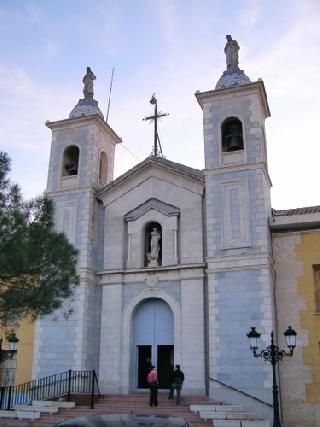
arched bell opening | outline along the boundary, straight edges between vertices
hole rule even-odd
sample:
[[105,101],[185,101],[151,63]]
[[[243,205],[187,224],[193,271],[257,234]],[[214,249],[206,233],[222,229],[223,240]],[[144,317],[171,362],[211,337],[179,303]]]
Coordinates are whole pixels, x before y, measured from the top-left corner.
[[244,146],[243,137],[243,130],[241,121],[235,117],[230,117],[225,120],[222,124],[221,130],[222,140],[222,152],[230,152],[234,151],[243,150]]
[[62,175],[63,177],[67,176],[71,176],[78,175],[79,159],[79,155],[80,149],[76,146],[69,146],[64,150],[63,161],[63,166]]

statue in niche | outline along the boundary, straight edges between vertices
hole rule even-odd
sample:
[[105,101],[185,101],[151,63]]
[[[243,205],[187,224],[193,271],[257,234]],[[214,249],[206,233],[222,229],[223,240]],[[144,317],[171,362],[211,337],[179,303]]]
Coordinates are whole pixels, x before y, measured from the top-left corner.
[[227,70],[234,71],[239,70],[239,66],[238,65],[239,61],[238,56],[238,52],[240,48],[237,41],[232,39],[232,35],[226,35],[227,42],[224,50],[226,54],[226,60]]
[[226,151],[233,151],[243,149],[243,139],[241,129],[239,125],[234,122],[230,124],[230,125],[224,139],[224,144],[226,148]]
[[156,227],[154,227],[150,235],[150,251],[147,255],[148,263],[148,267],[152,267],[159,266],[159,261],[158,261],[160,249],[160,245],[159,243],[161,236]]
[[93,73],[90,67],[87,67],[87,72],[82,81],[83,81],[84,85],[83,91],[85,98],[85,99],[92,100],[93,100],[94,91],[93,90],[93,80],[97,79],[96,78],[96,77]]

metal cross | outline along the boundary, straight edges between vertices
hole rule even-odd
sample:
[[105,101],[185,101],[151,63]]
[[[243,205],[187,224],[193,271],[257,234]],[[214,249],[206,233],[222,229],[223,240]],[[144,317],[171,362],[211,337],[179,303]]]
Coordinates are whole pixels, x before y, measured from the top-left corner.
[[154,115],[145,117],[143,120],[148,121],[148,120],[152,121],[153,119],[154,123],[154,147],[153,151],[155,156],[158,156],[158,144],[159,146],[159,150],[162,156],[162,150],[158,133],[157,129],[158,125],[158,118],[159,118],[170,115],[167,113],[161,113],[161,110],[158,114],[157,104],[157,100],[155,96],[155,94],[153,94],[150,101],[151,104],[154,105]]

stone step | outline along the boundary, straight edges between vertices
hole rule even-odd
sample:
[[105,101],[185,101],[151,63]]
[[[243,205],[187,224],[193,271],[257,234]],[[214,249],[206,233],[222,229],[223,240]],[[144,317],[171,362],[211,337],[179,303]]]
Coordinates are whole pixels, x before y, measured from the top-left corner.
[[242,426],[239,427],[271,427],[271,422],[267,420],[244,420],[246,421],[242,421]]
[[242,421],[241,424],[239,420],[214,420],[213,423],[213,427],[242,427]]
[[222,404],[218,405],[211,405],[213,404],[207,405],[209,404],[203,405],[197,405],[191,404],[190,407],[191,411],[196,413],[205,412],[222,412],[220,411],[229,412],[238,412],[244,409],[242,408],[244,407],[237,405],[226,405]]
[[200,412],[199,417],[205,420],[224,420],[222,419],[229,420],[252,420],[257,419],[256,414],[252,412],[247,412],[243,411],[239,412],[225,412],[222,411],[218,412]]
[[16,413],[18,419],[21,420],[36,420],[40,419],[40,412],[38,411],[31,411],[17,410]]
[[15,405],[13,409],[18,411],[33,412],[48,413],[50,414],[57,413],[59,409],[58,407],[45,406],[41,405],[40,406],[26,405]]
[[1,420],[3,418],[16,418],[16,411],[8,410],[0,410],[0,416]]
[[[151,407],[144,401],[141,406],[137,405],[133,413],[149,415],[153,414],[165,416],[180,416],[190,421],[193,427],[212,427],[212,421],[205,421],[200,419],[199,416],[191,412],[188,405],[184,406],[169,405],[165,408],[160,406],[156,407]],[[77,406],[76,409],[64,410],[59,411],[59,414],[50,415],[46,414],[41,416],[41,421],[50,421],[55,420],[68,419],[79,416],[98,414],[127,413],[125,407],[121,410],[108,407],[104,405],[98,409],[95,404],[95,409],[91,410],[87,407]]]
[[[223,406],[228,408],[224,413],[225,417],[241,415],[245,414],[245,411],[240,411],[241,406],[235,405],[221,405],[220,402],[210,400],[207,396],[182,396],[181,405],[176,406],[174,401],[168,401],[168,393],[159,393],[158,399],[159,407],[149,407],[149,393],[136,393],[129,395],[108,395],[102,397],[92,411],[88,404],[84,405],[77,405],[72,408],[61,408],[58,413],[41,413],[41,419],[32,421],[32,427],[52,427],[60,421],[80,416],[121,413],[132,413],[149,415],[174,416],[182,417],[189,421],[193,427],[241,427],[271,427],[267,424],[243,424],[250,421],[242,419],[235,419],[227,418],[220,420],[209,420],[201,419],[198,413],[191,411],[189,407],[198,405],[202,407],[207,404],[210,409],[215,408],[210,412],[219,414]],[[24,421],[11,420],[7,419],[5,424],[0,423],[1,427],[10,426],[21,427],[30,426]],[[39,403],[35,401],[35,407],[40,408],[48,408],[48,401]],[[259,422],[257,419],[253,422]],[[216,424],[223,422],[225,424]],[[53,409],[55,405],[50,407]]]
[[1,420],[1,427],[55,427],[57,422],[55,421],[42,421],[41,418],[37,420],[30,420],[24,419],[26,420],[20,419],[22,420],[14,419],[16,420],[11,419]]
[[[205,421],[200,419],[198,415],[189,412],[180,408],[173,407],[171,411],[158,407],[156,408],[147,406],[149,407],[139,408],[133,413],[143,414],[142,413],[147,415],[152,414],[167,416],[181,416],[189,419],[191,422],[198,421],[205,424]],[[126,413],[130,412],[124,409],[119,411],[111,408],[107,409],[96,409],[92,410],[85,408],[77,407],[76,409],[64,410],[59,410],[59,416],[63,416],[68,418],[76,416],[82,416],[93,413],[98,415],[103,414]],[[51,417],[48,413],[48,415],[43,414],[42,418],[50,419]]]
[[271,425],[270,421],[264,420],[246,420],[242,421],[238,420],[217,420],[213,421],[213,427],[270,427]]
[[[99,399],[99,404],[108,404],[111,402],[114,404],[119,403],[130,402],[134,402],[136,405],[137,403],[145,401],[149,399],[149,395],[145,394],[137,397],[127,396],[115,396],[105,397],[101,399]],[[211,401],[207,398],[208,399],[195,400],[188,396],[181,396],[181,400],[187,404],[205,404],[210,403],[211,405],[214,404],[219,404],[222,402],[217,402]],[[161,402],[166,402],[170,403],[167,396],[158,396],[158,401]]]
[[53,407],[71,409],[76,407],[75,402],[61,401],[57,401],[39,400],[35,400],[33,401],[32,402],[32,406],[44,406]]

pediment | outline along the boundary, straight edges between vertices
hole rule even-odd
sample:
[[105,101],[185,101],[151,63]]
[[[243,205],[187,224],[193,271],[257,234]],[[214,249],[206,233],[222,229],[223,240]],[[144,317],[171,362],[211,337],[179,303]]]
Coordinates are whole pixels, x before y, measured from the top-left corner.
[[143,161],[136,165],[134,167],[118,177],[113,181],[108,184],[104,187],[100,189],[99,193],[102,194],[121,185],[122,183],[130,181],[135,176],[147,168],[152,168],[156,167],[166,171],[169,173],[173,173],[185,177],[189,180],[191,179],[197,182],[204,183],[204,174],[202,170],[195,169],[181,164],[170,161],[161,157],[151,156]]
[[153,209],[167,216],[180,216],[180,209],[177,207],[163,202],[155,198],[150,198],[145,202],[134,209],[130,211],[124,216],[124,220],[128,222],[136,220],[143,215],[148,211]]

